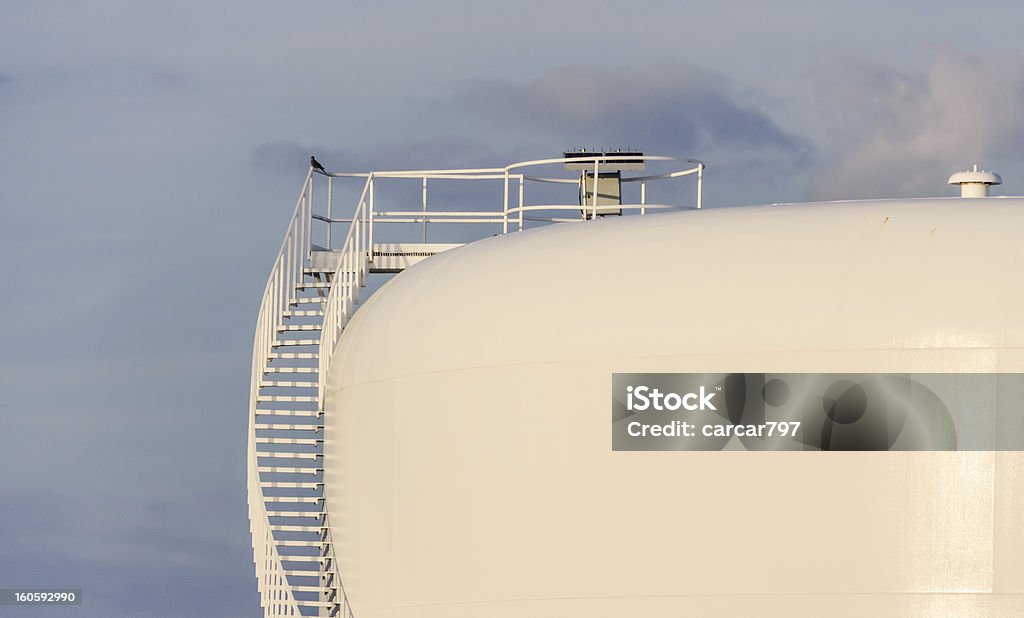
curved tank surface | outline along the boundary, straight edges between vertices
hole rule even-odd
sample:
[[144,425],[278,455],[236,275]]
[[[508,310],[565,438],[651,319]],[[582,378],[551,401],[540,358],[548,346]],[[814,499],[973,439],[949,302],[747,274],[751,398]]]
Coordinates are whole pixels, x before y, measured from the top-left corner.
[[325,439],[325,493],[348,595],[359,618],[765,615],[1017,616],[1024,607],[1024,460],[1018,452],[614,452],[611,445],[611,377],[613,372],[1024,372],[1024,199],[1019,198],[862,201],[715,209],[559,225],[486,239],[430,258],[396,276],[367,301],[340,339],[328,381]]

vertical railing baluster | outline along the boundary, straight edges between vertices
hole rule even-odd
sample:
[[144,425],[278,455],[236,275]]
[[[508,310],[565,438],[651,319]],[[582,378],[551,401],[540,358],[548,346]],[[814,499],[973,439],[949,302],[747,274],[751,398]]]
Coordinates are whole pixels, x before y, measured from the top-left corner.
[[703,163],[698,163],[697,180],[697,209],[702,209],[702,183],[703,171],[704,167]]
[[508,216],[509,212],[508,203],[509,179],[509,169],[505,167],[504,174],[503,208],[503,234],[508,234]]
[[326,239],[327,249],[331,251],[332,245],[333,212],[332,204],[333,202],[333,177],[328,176],[327,201],[327,224]]
[[374,249],[373,243],[374,241],[374,236],[373,231],[374,227],[375,191],[373,174],[371,173],[368,179],[369,201],[368,208],[369,224],[368,247],[369,251],[368,260],[373,263],[374,255],[373,256]]
[[[307,212],[304,212],[302,217],[303,221],[311,221],[313,198],[313,185],[314,183],[312,174],[310,174],[309,179],[309,187],[308,192],[309,198],[307,206]],[[310,243],[310,250],[311,248],[311,242]],[[311,241],[311,239],[311,238],[307,240]]]
[[518,231],[522,231],[524,228],[524,174],[519,174],[519,212]]

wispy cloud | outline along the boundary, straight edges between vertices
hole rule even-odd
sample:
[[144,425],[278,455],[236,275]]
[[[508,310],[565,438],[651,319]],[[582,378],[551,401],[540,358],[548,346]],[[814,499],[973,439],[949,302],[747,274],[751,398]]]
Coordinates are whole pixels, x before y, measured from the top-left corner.
[[579,146],[640,148],[649,153],[702,158],[712,166],[715,177],[743,181],[707,185],[712,204],[795,199],[803,189],[793,187],[802,179],[798,174],[814,156],[814,147],[805,137],[783,130],[757,102],[757,97],[718,75],[680,63],[656,68],[567,67],[552,69],[531,80],[468,79],[459,83],[451,96],[436,99],[429,112],[438,133],[435,137],[391,140],[362,150],[284,141],[262,143],[253,149],[252,160],[257,169],[298,175],[306,166],[311,153],[331,169],[351,170],[496,166],[519,160],[558,155],[562,150]]
[[809,147],[805,141],[782,130],[766,113],[745,99],[736,87],[720,76],[682,64],[673,64],[651,69],[589,67],[566,67],[553,69],[534,79],[522,82],[488,79],[467,80],[458,88],[451,105],[465,113],[480,116],[510,131],[525,131],[570,141],[566,146],[591,145],[634,147],[694,155],[712,150],[735,149],[756,149],[791,155],[802,153]]
[[918,73],[882,68],[852,61],[829,67],[819,78],[821,112],[832,138],[824,145],[820,172],[811,186],[811,198],[897,197],[945,194],[943,184],[948,175],[974,162],[1006,172],[1024,162],[1020,147],[1024,137],[1024,58],[993,57],[981,61],[948,51],[937,54],[927,71]]

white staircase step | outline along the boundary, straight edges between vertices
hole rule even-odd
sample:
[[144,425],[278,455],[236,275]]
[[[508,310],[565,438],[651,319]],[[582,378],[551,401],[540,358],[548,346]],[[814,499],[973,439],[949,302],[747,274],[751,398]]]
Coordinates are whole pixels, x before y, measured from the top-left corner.
[[283,317],[287,318],[304,317],[323,317],[324,313],[322,310],[289,310],[283,312]]
[[[295,599],[295,603],[300,606],[317,607],[331,608],[339,605],[339,603],[332,601],[316,601]],[[327,592],[326,588],[320,590]],[[287,570],[285,574],[288,574]]]
[[279,444],[310,445],[320,444],[321,440],[317,438],[293,438],[271,437],[256,437],[256,444],[268,444],[272,445]]
[[333,285],[329,282],[302,282],[304,283],[297,284],[295,290],[319,289],[329,289]]
[[320,548],[323,546],[323,542],[319,541],[297,540],[284,540],[274,539],[274,544],[278,546],[297,547],[315,547]]
[[258,472],[277,473],[296,473],[314,475],[322,471],[322,468],[316,467],[283,466],[282,466],[257,466]]
[[288,557],[282,556],[281,560],[285,562],[302,562],[309,563],[310,566],[317,567],[322,563],[327,562],[327,558],[323,556],[290,556]]
[[[278,466],[279,464],[283,466],[295,466],[295,461],[287,463],[275,459],[294,459],[297,457],[268,457],[264,455],[256,454],[261,459],[267,460],[262,464],[265,466]],[[308,458],[313,461],[316,453],[308,453],[314,456]],[[304,463],[299,463],[299,467],[304,466]],[[322,466],[317,469],[322,469],[325,467]]]
[[275,352],[268,354],[268,359],[272,360],[279,359],[286,360],[311,359],[315,360],[320,358],[318,352],[302,352],[298,353],[292,352]]
[[323,425],[300,424],[271,423],[255,423],[255,429],[260,430],[300,430],[313,431],[322,426]]
[[316,411],[306,410],[295,410],[273,409],[257,409],[255,412],[257,416],[275,416],[307,418],[313,419],[318,417],[319,415]]
[[280,554],[282,561],[299,563],[286,568],[301,570],[305,569],[316,568],[323,565],[318,565],[317,563],[322,560],[326,561],[327,557],[316,555],[294,555]]
[[[287,462],[272,461],[263,463],[261,466],[259,471],[263,471],[262,466],[275,466],[282,465],[288,467],[293,467],[297,465],[299,467],[304,467],[302,463],[297,464],[296,462]],[[318,472],[322,470],[322,466],[318,467],[313,468]],[[260,459],[265,459],[264,457],[260,456]]]
[[323,329],[320,324],[286,324],[277,328],[277,332],[281,333],[284,332],[290,332],[319,331]]
[[314,481],[306,482],[276,481],[260,481],[260,486],[264,488],[307,488],[305,489],[313,488],[317,488],[323,485],[323,483]]
[[[277,460],[289,459],[290,460],[303,459],[289,456],[295,454],[284,454],[280,456],[276,453],[270,455],[263,453],[256,453],[262,465],[305,465],[302,463],[298,463],[295,461],[286,462]],[[305,453],[310,456],[305,458],[306,459],[313,460],[320,455],[316,453]],[[272,497],[267,497],[267,500],[274,500],[277,498],[270,496]]]
[[313,519],[317,519],[320,517],[321,513],[313,511],[280,511],[272,510],[268,508],[268,512],[271,517],[299,517]]
[[264,420],[256,423],[256,429],[280,431],[281,430],[293,430],[307,432],[319,431],[324,425],[316,421],[297,422],[289,423],[278,423],[278,420]]
[[294,340],[275,340],[272,344],[273,347],[292,346],[313,346],[319,344],[319,339],[298,339]]
[[314,367],[266,367],[263,373],[294,374],[309,374],[318,373],[318,368]]
[[272,524],[268,525],[271,531],[294,532],[311,532],[316,533],[321,531],[327,527],[325,526],[311,526],[293,525]]
[[[319,453],[315,450],[304,450],[300,452],[295,452],[288,450],[275,450],[257,449],[256,456],[262,459],[280,457],[282,458],[303,455],[310,455],[307,457],[299,457],[302,458],[307,458],[318,457]],[[277,447],[283,446],[280,444],[273,444],[270,446]],[[303,449],[310,445],[307,444],[301,445]]]
[[296,504],[301,503],[310,504],[314,504],[322,500],[322,498],[310,497],[268,497],[269,502],[265,503],[268,510],[274,503],[287,504]]
[[[307,586],[291,585],[287,587],[293,592],[311,592],[324,593],[328,590],[319,586]],[[308,571],[306,576],[319,577],[319,573],[315,571]],[[308,602],[302,601],[296,601],[300,604],[305,604]]]
[[316,296],[312,297],[301,297],[293,298],[289,301],[291,305],[296,305],[305,304],[318,303],[322,304],[327,302],[327,299],[325,297]]
[[[285,569],[284,573],[289,576],[300,577],[319,577],[319,574],[312,572],[308,570],[296,570],[298,569],[289,570]],[[301,603],[304,601],[298,601]]]
[[310,453],[306,452],[301,453],[283,452],[278,451],[270,454],[264,453],[257,453],[257,457],[262,460],[291,459],[306,459],[313,460],[321,456],[321,454],[314,452]]
[[305,388],[316,388],[319,386],[318,382],[310,381],[260,381],[260,388],[271,387]]
[[256,397],[258,402],[317,402],[317,396],[298,396],[276,395],[260,395]]

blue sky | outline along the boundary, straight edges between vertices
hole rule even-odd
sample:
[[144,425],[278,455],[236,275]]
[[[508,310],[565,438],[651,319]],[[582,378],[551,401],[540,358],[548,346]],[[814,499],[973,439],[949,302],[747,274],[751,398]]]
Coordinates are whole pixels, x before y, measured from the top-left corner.
[[503,164],[515,159],[551,156],[577,145],[631,145],[653,153],[702,158],[709,166],[705,197],[707,206],[859,197],[952,195],[945,177],[976,161],[1003,174],[1006,194],[1024,192],[1024,50],[1019,35],[1024,9],[1019,3],[989,3],[983,11],[952,2],[934,2],[926,9],[886,2],[720,2],[688,7],[676,2],[298,2],[42,2],[5,5],[0,26],[0,254],[3,264],[0,430],[0,587],[84,587],[84,607],[24,615],[131,616],[250,616],[258,613],[244,498],[244,450],[251,336],[259,299],[311,152],[332,169]]

